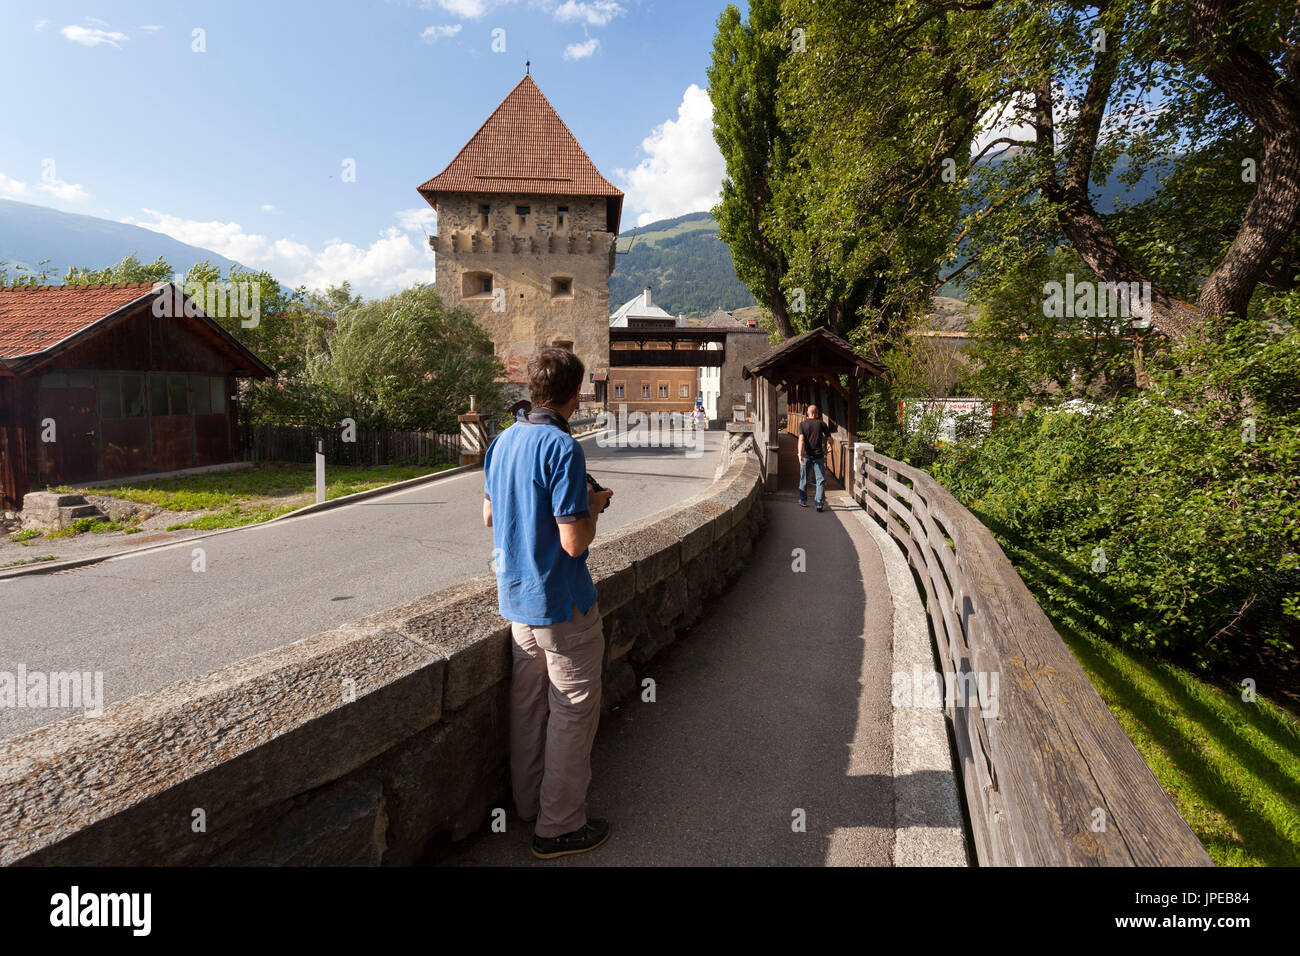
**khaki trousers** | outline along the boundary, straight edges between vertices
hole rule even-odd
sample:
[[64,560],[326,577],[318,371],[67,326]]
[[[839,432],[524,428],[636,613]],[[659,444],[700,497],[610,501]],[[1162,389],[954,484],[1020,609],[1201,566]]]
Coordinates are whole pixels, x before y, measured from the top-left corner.
[[513,665],[510,726],[510,758],[513,793],[518,812],[522,818],[536,817],[535,834],[542,837],[552,837],[578,830],[586,824],[586,797],[591,777],[590,757],[600,712],[604,648],[603,621],[597,602],[584,614],[573,604],[571,620],[547,626],[535,626],[512,622]]

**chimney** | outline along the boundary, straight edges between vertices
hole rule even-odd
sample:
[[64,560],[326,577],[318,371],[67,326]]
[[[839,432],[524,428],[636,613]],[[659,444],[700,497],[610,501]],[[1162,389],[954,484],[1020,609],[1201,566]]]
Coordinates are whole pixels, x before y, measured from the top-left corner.
[[676,319],[676,327],[685,327],[685,318],[684,313],[679,313]]
[[652,306],[651,296],[651,289],[647,286],[644,290],[644,306],[647,310]]

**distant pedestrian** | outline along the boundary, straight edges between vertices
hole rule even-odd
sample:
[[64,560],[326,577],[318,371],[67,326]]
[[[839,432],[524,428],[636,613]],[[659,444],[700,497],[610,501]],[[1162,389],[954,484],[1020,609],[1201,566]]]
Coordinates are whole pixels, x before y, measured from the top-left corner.
[[696,405],[693,413],[694,423],[697,429],[704,427],[706,417],[702,406]]
[[815,503],[817,512],[823,511],[825,502],[825,458],[831,438],[830,428],[821,419],[816,405],[808,405],[806,419],[799,424],[798,454],[800,466],[799,502],[802,507],[807,507],[807,486],[810,468],[815,473]]
[[568,421],[578,404],[584,369],[581,360],[569,350],[546,346],[535,353],[526,366],[533,408],[493,440],[484,458],[484,523],[493,528],[500,614],[512,623],[512,674],[510,716],[510,763],[516,809],[526,822],[535,818],[532,855],[545,859],[592,850],[607,840],[611,828],[607,820],[587,818],[585,803],[591,776],[590,756],[600,714],[605,641],[596,590],[586,562],[599,517],[613,492],[589,487],[583,448],[569,433]]

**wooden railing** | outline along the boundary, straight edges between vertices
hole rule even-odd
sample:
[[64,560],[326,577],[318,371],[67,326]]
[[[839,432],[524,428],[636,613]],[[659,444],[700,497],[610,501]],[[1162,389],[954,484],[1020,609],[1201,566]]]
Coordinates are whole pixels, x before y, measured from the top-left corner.
[[919,580],[945,680],[937,686],[951,723],[970,819],[975,855],[981,865],[1213,865],[1208,855],[1105,704],[987,528],[925,472],[876,453],[868,443],[856,446],[856,494],[861,504],[901,546]]

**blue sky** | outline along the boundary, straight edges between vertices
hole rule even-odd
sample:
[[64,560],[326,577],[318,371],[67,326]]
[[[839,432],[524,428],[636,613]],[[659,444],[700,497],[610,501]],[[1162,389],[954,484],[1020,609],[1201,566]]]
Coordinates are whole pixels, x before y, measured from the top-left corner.
[[[320,286],[347,278],[368,295],[389,292],[432,276],[433,261],[422,240],[432,214],[414,189],[441,170],[519,79],[529,58],[534,78],[605,176],[627,192],[623,227],[710,207],[722,175],[722,162],[711,138],[706,73],[720,0],[371,0],[180,2],[16,3],[0,2],[0,86],[10,91],[10,115],[0,142],[0,197],[143,225],[269,271],[287,283]],[[355,161],[355,181],[344,182],[344,161]]]

